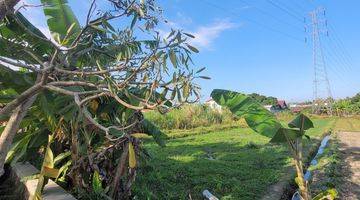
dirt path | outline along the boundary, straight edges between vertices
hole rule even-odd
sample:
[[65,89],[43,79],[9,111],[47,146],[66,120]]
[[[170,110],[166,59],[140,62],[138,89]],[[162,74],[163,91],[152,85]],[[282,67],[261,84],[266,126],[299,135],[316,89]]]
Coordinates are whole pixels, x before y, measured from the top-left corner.
[[340,143],[340,147],[341,155],[344,161],[344,165],[342,173],[345,177],[345,183],[341,187],[340,195],[341,195],[340,199],[347,200],[353,200],[360,199],[360,132],[338,132],[338,138]]

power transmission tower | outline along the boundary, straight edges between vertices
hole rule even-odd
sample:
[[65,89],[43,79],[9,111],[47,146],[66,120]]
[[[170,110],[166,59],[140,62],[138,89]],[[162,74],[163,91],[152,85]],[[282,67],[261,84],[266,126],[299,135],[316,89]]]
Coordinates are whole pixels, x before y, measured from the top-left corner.
[[320,8],[310,12],[310,14],[312,31],[311,34],[312,35],[313,51],[314,78],[313,85],[313,103],[312,107],[313,109],[313,113],[320,114],[326,113],[327,114],[332,115],[332,105],[333,99],[331,91],[330,84],[327,72],[327,69],[324,57],[323,51],[323,47],[321,42],[321,38],[324,34],[328,35],[327,26],[327,22],[325,19],[325,10]]

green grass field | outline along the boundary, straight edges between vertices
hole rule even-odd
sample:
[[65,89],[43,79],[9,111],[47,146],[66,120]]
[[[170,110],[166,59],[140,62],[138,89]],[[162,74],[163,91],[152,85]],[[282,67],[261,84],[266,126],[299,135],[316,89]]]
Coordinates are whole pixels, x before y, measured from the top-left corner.
[[[248,128],[233,128],[229,129],[213,131],[206,131],[202,134],[195,130],[193,135],[188,131],[184,134],[173,132],[170,133],[170,140],[168,140],[167,147],[162,148],[151,142],[145,142],[145,147],[153,157],[142,164],[139,170],[139,175],[135,183],[134,192],[140,199],[191,199],[202,199],[201,194],[204,189],[207,189],[221,199],[259,199],[270,185],[275,183],[281,179],[287,172],[286,167],[291,166],[292,163],[285,146],[279,146],[268,144],[269,138],[265,137],[254,132]],[[324,132],[334,127],[336,119],[314,119],[315,128],[308,132],[312,140],[305,140],[308,146],[316,143]],[[177,138],[178,134],[182,137]]]

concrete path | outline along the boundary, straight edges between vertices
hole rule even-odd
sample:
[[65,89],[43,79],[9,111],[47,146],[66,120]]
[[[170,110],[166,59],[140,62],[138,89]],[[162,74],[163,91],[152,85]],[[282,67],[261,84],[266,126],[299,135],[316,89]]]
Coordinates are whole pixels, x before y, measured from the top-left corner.
[[340,143],[340,147],[341,155],[344,161],[343,174],[345,178],[345,183],[341,187],[340,195],[340,199],[347,200],[353,200],[360,199],[360,132],[338,132],[338,138]]

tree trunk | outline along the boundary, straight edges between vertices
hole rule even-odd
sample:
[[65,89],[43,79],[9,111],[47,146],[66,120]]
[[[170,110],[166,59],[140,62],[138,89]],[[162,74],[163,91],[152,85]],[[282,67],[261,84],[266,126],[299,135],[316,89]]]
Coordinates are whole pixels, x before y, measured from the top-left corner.
[[14,6],[21,0],[0,0],[0,21],[2,21],[7,13],[12,10],[13,10]]
[[22,104],[18,106],[12,114],[8,122],[7,123],[5,128],[0,136],[0,177],[3,175],[4,171],[3,167],[4,167],[5,160],[8,152],[11,146],[13,139],[19,128],[21,122],[28,110],[28,109],[34,102],[36,100],[37,94],[36,94],[30,98]]

